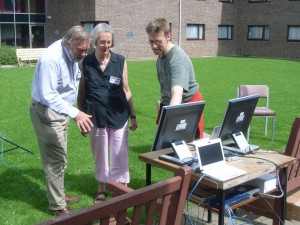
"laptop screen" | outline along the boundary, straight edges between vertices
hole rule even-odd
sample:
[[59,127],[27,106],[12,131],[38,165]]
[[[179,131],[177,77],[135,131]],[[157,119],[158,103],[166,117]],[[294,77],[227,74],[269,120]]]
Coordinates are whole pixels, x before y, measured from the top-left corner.
[[224,157],[220,139],[215,139],[211,141],[207,143],[208,142],[204,142],[197,144],[196,143],[197,153],[199,157],[200,158],[198,158],[200,166],[205,166],[210,164],[224,161]]

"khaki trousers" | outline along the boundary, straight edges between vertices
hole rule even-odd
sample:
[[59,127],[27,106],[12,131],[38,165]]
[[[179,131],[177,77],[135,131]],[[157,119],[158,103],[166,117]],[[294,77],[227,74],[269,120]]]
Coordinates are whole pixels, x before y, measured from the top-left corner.
[[32,99],[30,106],[30,115],[35,132],[42,160],[43,167],[45,176],[47,193],[47,197],[49,202],[49,208],[52,210],[59,210],[65,208],[66,204],[64,190],[64,178],[65,170],[67,166],[67,132],[69,121],[69,117],[65,115],[60,115],[55,112],[51,109],[39,103]]

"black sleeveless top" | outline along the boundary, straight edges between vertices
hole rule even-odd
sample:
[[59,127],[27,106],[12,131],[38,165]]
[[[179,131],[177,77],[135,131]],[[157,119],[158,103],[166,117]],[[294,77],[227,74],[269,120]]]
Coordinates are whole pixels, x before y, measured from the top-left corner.
[[103,128],[106,127],[116,129],[122,128],[128,119],[129,115],[129,107],[123,87],[123,82],[122,78],[124,66],[125,58],[124,56],[111,52],[111,57],[103,73],[95,56],[95,52],[86,55],[83,61],[83,71],[85,82],[85,86],[84,107],[85,113],[92,115],[92,121],[94,125],[99,128]]

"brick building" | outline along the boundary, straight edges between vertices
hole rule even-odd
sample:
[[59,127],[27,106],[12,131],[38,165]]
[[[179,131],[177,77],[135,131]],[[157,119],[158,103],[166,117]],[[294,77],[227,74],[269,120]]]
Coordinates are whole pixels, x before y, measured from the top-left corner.
[[[107,22],[114,28],[116,41],[114,51],[124,55],[129,59],[149,59],[155,57],[147,43],[147,36],[145,30],[147,23],[151,20],[158,17],[166,17],[171,24],[173,42],[180,45],[191,57],[237,55],[245,55],[263,57],[300,59],[300,0],[155,0],[149,1],[141,0],[45,0],[45,20],[43,25],[45,29],[45,46],[62,37],[68,28],[80,23],[90,30],[99,22]],[[13,0],[17,1],[30,1],[28,0]],[[0,5],[0,17],[1,15],[1,3]],[[0,19],[0,27],[2,22]]]

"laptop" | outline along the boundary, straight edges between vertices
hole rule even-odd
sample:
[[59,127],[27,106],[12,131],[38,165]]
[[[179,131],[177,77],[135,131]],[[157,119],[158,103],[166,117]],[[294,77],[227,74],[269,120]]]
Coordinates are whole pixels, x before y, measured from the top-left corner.
[[209,177],[218,181],[226,181],[237,177],[246,174],[246,171],[240,169],[233,166],[228,165],[225,160],[221,140],[220,138],[209,140],[208,138],[204,138],[193,142],[195,146],[196,151],[198,159],[199,166],[201,173]]

